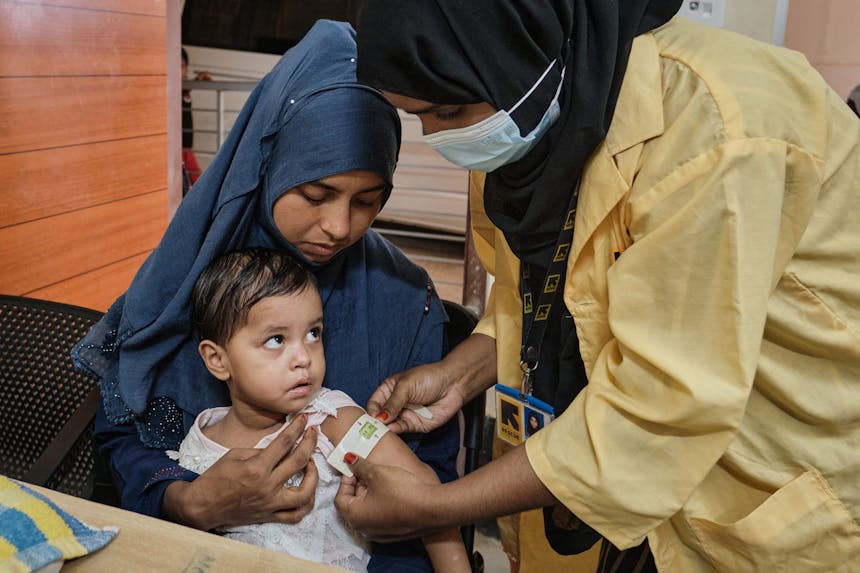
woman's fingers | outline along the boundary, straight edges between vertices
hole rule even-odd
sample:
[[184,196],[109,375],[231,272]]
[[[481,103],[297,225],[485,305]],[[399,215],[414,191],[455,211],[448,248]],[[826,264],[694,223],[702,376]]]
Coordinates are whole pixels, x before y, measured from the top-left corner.
[[[304,413],[298,416],[265,448],[259,454],[260,458],[271,471],[280,464],[293,448],[304,430],[306,423],[307,417]],[[305,465],[300,466],[293,473]],[[315,446],[315,437],[313,442]]]
[[411,382],[401,380],[402,376],[410,371],[402,373],[386,378],[369,399],[367,406],[367,412],[376,417],[388,425],[388,429],[396,433],[423,431],[407,419],[411,416],[415,416],[414,412],[404,408],[411,398]]
[[346,521],[361,533],[373,540],[387,542],[413,538],[435,529],[434,524],[424,523],[420,509],[420,503],[434,486],[422,482],[413,474],[401,468],[375,464],[359,457],[350,467],[354,474],[353,478],[341,477],[341,484],[335,499],[335,506]]
[[272,470],[272,479],[284,483],[291,477],[300,471],[304,470],[310,460],[316,446],[318,434],[316,428],[310,428],[304,432],[304,438],[292,451],[288,451],[275,465]]
[[[383,380],[379,387],[373,393],[368,401],[366,409],[371,416],[379,417],[383,421],[394,420],[400,412],[401,404],[399,408],[394,404],[389,402],[395,388],[397,387],[399,375],[396,374]],[[385,414],[381,416],[380,415],[384,410]]]
[[[310,459],[316,445],[317,433],[314,429],[307,430],[299,446],[293,449],[306,424],[306,417],[301,415],[264,449],[246,448],[233,448],[186,488],[172,488],[170,505],[176,506],[174,513],[180,521],[205,529],[216,527],[275,521],[297,523],[313,508],[318,478],[317,468]],[[285,488],[284,484],[294,475],[304,470],[304,478],[299,486]]]
[[337,510],[351,523],[350,517],[354,517],[356,513],[361,511],[356,509],[352,506],[359,503],[362,498],[366,496],[367,492],[366,487],[359,491],[358,484],[358,478],[355,472],[360,470],[364,461],[360,456],[354,463],[350,466],[354,474],[352,477],[342,476],[340,485],[334,501]]
[[[442,425],[451,416],[445,416],[440,419],[436,418],[433,406],[444,400],[448,390],[443,368],[438,363],[415,367],[386,378],[372,395],[367,405],[367,411],[389,425],[389,429],[397,433],[408,432],[427,432]],[[429,410],[425,408],[417,409],[424,406],[430,406]]]
[[306,466],[304,475],[300,485],[282,489],[277,498],[278,507],[273,513],[275,520],[284,523],[297,523],[313,509],[315,501],[315,494],[318,483],[318,472],[314,461],[310,460]]

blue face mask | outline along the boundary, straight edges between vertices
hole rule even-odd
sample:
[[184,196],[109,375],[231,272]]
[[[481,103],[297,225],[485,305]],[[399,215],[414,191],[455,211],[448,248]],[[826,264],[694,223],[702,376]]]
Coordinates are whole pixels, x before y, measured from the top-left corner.
[[538,125],[528,135],[522,136],[517,125],[510,115],[529,96],[555,64],[554,60],[531,89],[509,111],[501,110],[493,115],[473,125],[461,128],[445,130],[424,136],[424,140],[449,161],[467,169],[486,172],[491,172],[506,164],[517,161],[530,151],[540,138],[553,124],[559,118],[560,110],[558,100],[564,76],[563,69],[558,88],[553,99]]

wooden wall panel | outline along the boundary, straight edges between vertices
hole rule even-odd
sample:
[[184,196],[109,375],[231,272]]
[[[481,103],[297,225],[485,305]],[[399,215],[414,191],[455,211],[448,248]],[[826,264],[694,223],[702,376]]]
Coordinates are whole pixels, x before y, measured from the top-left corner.
[[59,282],[151,250],[158,242],[166,226],[164,194],[159,192],[72,212],[19,225],[0,229],[0,257],[4,270],[0,278],[0,292],[11,293],[31,292],[45,286]]
[[22,293],[28,296],[73,304],[102,311],[106,311],[112,302],[124,293],[134,276],[137,270],[146,258],[146,254],[141,254],[49,286],[29,292]]
[[4,126],[0,143],[0,154],[73,145],[166,133],[165,77],[161,76],[120,76],[116,77],[5,78],[0,78],[0,98],[3,104],[0,108],[0,125]]
[[164,150],[166,145],[166,135],[156,135],[130,139],[51,149],[0,155],[0,185],[6,206],[0,210],[0,228],[33,220],[166,189],[167,185]]
[[[159,240],[168,222],[169,192],[180,193],[168,178],[168,166],[178,161],[179,147],[172,158],[168,151],[170,135],[167,115],[179,117],[179,42],[168,43],[168,26],[178,29],[180,12],[163,0],[30,0],[26,2],[0,0],[0,198],[0,292],[33,296],[105,310],[127,286],[137,268]],[[174,104],[168,113],[168,76],[174,84]]]
[[143,74],[163,76],[166,51],[164,19],[145,15],[89,10],[52,5],[38,5],[18,3],[0,3],[0,53],[4,54],[0,62],[0,76],[117,75]]
[[[43,3],[48,4],[85,9],[91,12],[102,11],[112,11],[131,14],[139,14],[163,17],[165,13],[165,0],[52,0]],[[172,2],[177,2],[180,0],[169,0]]]

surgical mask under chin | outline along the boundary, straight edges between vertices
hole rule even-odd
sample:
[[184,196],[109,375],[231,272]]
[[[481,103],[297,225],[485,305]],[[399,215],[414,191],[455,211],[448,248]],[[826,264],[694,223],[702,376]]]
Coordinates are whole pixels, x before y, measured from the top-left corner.
[[524,136],[520,135],[519,128],[510,115],[529,96],[555,64],[554,60],[530,90],[509,111],[501,110],[489,117],[473,125],[461,128],[445,130],[424,136],[425,141],[450,162],[471,170],[490,172],[518,160],[531,150],[540,138],[553,124],[559,118],[560,110],[558,100],[564,76],[563,69],[559,86],[552,101],[540,122],[531,132]]

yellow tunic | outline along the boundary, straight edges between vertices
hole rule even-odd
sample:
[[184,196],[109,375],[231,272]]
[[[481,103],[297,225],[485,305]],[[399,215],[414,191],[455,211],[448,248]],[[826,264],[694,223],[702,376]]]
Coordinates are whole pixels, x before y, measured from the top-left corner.
[[[622,549],[638,544],[647,536],[660,571],[860,571],[860,147],[860,121],[799,54],[678,19],[635,40],[611,129],[585,168],[563,298],[574,319],[590,383],[561,417],[526,443],[529,460],[543,483],[572,511]],[[518,262],[483,212],[480,174],[474,174],[472,190],[473,228],[480,256],[495,279],[490,305],[477,331],[497,338],[500,382],[519,386],[520,303],[517,287]]]

